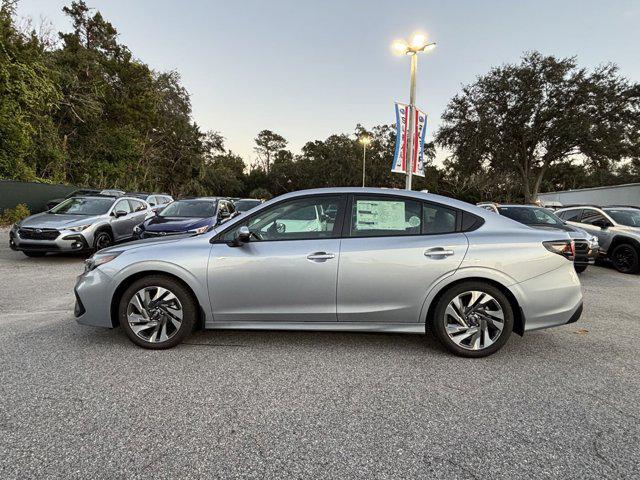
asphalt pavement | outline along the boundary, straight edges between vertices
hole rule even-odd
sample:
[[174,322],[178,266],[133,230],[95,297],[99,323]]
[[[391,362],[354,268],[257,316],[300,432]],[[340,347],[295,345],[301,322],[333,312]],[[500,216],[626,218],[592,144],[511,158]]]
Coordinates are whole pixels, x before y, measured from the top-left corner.
[[50,478],[320,478],[567,479],[640,478],[640,276],[623,275],[604,267],[590,267],[582,276],[585,310],[579,323],[513,337],[501,351],[487,359],[462,359],[446,353],[434,340],[420,336],[394,334],[209,331],[197,332],[187,343],[168,351],[147,351],[132,345],[121,330],[106,330],[77,325],[73,316],[73,283],[82,270],[82,257],[56,256],[29,258],[8,248],[7,230],[0,230],[0,479]]

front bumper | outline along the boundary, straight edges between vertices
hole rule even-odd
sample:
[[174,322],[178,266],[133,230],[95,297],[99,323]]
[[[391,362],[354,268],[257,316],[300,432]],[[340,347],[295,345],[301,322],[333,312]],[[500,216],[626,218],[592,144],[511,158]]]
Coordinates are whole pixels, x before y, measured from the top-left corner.
[[74,292],[76,299],[74,314],[78,323],[85,325],[110,328],[114,327],[111,317],[111,301],[115,289],[112,279],[98,268],[92,270],[84,273],[78,277],[75,285]]
[[[56,252],[79,252],[89,250],[93,239],[88,238],[84,232],[73,232],[66,230],[61,230],[59,235],[54,240],[26,239],[20,237],[17,229],[11,229],[9,236],[9,245],[12,250],[19,251]],[[94,235],[91,231],[91,237]]]

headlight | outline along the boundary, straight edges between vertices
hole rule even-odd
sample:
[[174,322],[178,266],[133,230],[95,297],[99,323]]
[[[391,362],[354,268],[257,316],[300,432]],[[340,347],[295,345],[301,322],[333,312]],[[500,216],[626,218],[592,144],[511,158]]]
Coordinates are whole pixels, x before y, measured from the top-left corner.
[[105,264],[113,260],[119,256],[123,252],[112,252],[107,254],[96,254],[91,257],[85,261],[85,272],[90,271],[101,265]]
[[189,233],[200,234],[204,233],[210,227],[208,226],[204,226],[196,229],[190,230],[189,229]]
[[67,228],[69,231],[78,232],[82,231],[90,227],[91,227],[92,224],[88,224],[86,225],[76,226]]
[[599,248],[599,244],[598,239],[596,236],[592,236],[589,240],[589,247],[592,249],[597,249]]

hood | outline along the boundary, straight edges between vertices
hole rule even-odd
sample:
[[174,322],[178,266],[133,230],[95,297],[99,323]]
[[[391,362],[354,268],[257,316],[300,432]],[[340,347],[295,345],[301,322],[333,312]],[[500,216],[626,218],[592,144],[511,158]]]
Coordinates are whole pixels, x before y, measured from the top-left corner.
[[175,242],[189,238],[190,238],[194,235],[185,233],[184,235],[177,235],[166,237],[161,237],[139,240],[116,245],[100,250],[98,254],[102,254],[112,252],[121,252],[131,250],[142,247],[163,243],[163,244]]
[[98,220],[102,216],[98,215],[79,215],[53,214],[46,212],[30,216],[19,222],[19,227],[38,228],[49,228],[62,229],[75,226],[90,224]]
[[215,223],[213,218],[197,218],[169,217],[155,216],[146,220],[143,224],[144,230],[154,232],[181,232],[212,225]]

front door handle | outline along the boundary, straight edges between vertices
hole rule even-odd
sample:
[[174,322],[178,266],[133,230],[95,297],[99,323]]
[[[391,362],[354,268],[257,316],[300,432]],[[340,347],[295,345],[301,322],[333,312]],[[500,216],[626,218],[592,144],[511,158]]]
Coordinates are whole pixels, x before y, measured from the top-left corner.
[[306,258],[311,261],[316,262],[323,262],[327,260],[335,258],[335,254],[331,253],[323,252],[315,252],[310,254],[306,257]]
[[446,249],[443,247],[436,247],[428,249],[424,252],[425,256],[430,258],[435,257],[444,257],[454,255],[454,251],[450,249]]

